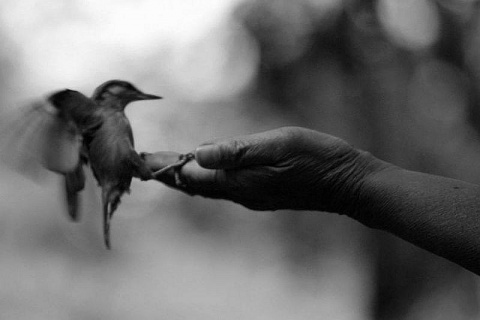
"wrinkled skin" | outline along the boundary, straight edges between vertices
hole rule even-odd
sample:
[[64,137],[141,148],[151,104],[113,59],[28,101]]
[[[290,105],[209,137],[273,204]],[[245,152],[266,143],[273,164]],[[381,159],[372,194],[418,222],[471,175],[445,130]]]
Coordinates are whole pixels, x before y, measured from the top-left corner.
[[[296,209],[329,211],[345,214],[355,210],[356,193],[365,176],[369,175],[385,168],[387,164],[371,156],[354,148],[341,139],[315,131],[296,127],[287,127],[252,135],[214,141],[202,145],[195,150],[195,160],[188,163],[181,169],[181,176],[185,186],[176,186],[172,172],[157,179],[189,194],[231,200],[251,209],[262,210]],[[179,154],[172,152],[159,152],[152,154],[146,154],[144,159],[151,170],[157,170],[177,161]]]
[[[480,267],[480,186],[459,180],[406,170],[380,160],[367,153],[354,148],[341,139],[308,129],[289,127],[247,136],[219,140],[202,145],[194,151],[195,159],[179,167],[173,166],[157,177],[161,182],[190,194],[232,200],[254,210],[299,209],[327,211],[347,215],[370,227],[387,231],[436,254],[452,261],[479,275]],[[179,154],[172,152],[158,152],[154,154],[144,154],[147,166],[154,171],[179,162]],[[175,173],[181,177],[181,183],[175,180]]]

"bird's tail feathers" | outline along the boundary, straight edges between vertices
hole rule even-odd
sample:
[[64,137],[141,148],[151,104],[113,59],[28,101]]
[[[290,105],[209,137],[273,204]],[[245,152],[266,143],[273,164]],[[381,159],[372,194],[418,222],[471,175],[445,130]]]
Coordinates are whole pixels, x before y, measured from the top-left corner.
[[111,219],[120,202],[120,198],[123,193],[122,191],[110,188],[104,188],[102,192],[103,214],[103,227],[105,245],[107,249],[111,249],[110,234],[110,225]]

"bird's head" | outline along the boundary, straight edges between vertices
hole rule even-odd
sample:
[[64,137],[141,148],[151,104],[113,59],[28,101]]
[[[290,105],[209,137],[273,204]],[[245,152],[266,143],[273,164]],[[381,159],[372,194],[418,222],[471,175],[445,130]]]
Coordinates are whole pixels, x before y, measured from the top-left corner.
[[144,93],[138,89],[130,83],[126,81],[118,80],[110,80],[97,87],[94,92],[92,98],[98,105],[111,107],[117,109],[123,110],[127,104],[134,101],[143,100],[150,100],[161,99],[162,97],[150,94]]

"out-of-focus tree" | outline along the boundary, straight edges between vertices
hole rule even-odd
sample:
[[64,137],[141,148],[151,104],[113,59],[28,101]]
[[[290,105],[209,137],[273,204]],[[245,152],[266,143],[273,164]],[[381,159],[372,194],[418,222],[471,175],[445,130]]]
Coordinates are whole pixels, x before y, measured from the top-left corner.
[[[237,12],[258,42],[261,54],[260,69],[255,96],[275,104],[276,112],[290,115],[292,123],[314,128],[340,136],[386,160],[411,169],[460,178],[476,182],[480,181],[478,138],[473,135],[469,121],[478,127],[478,88],[475,69],[467,59],[478,46],[472,43],[478,36],[476,15],[470,11],[476,8],[476,1],[399,1],[391,0],[365,1],[248,1]],[[375,232],[365,235],[366,230],[335,225],[335,232],[346,238],[375,239],[367,242],[376,254],[375,317],[379,319],[455,318],[460,319],[473,319],[479,315],[478,290],[473,275],[452,264],[388,235]],[[290,243],[296,261],[312,261],[305,257],[320,255],[336,239],[324,228],[333,228],[328,218],[303,214],[293,214],[285,216],[283,230],[295,240]],[[463,159],[457,159],[460,151]]]
[[[99,83],[110,78],[124,78],[149,91],[166,97],[157,105],[139,104],[128,109],[139,151],[168,150],[189,151],[203,141],[223,136],[251,133],[286,125],[300,125],[338,135],[386,160],[408,168],[480,182],[480,149],[474,127],[480,127],[477,96],[480,70],[477,1],[469,0],[298,0],[205,0],[82,1],[58,2],[4,0],[0,5],[0,30],[3,34],[0,52],[0,86],[2,111],[55,88],[68,87],[89,93]],[[154,182],[133,182],[131,197],[126,197],[113,223],[113,251],[106,253],[101,246],[99,200],[92,180],[84,198],[82,223],[70,224],[63,216],[63,197],[54,176],[44,185],[37,185],[1,168],[0,239],[0,318],[64,318],[141,319],[164,318],[308,319],[321,317],[340,319],[478,319],[478,290],[472,275],[456,266],[386,234],[372,231],[347,218],[313,212],[254,213],[234,204],[183,195]]]

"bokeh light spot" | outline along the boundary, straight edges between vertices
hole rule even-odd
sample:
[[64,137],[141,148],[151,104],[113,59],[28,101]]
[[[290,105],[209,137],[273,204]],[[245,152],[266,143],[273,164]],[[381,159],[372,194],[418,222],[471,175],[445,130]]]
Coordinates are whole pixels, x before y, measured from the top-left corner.
[[438,38],[440,30],[438,11],[432,2],[427,0],[404,0],[400,1],[394,0],[380,0],[377,7],[379,19],[385,31],[396,44],[407,49],[414,50],[423,49],[428,47],[435,43]]

